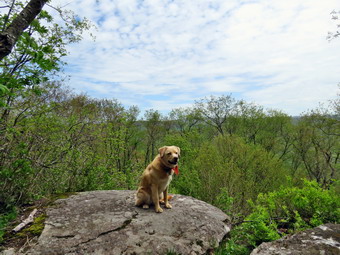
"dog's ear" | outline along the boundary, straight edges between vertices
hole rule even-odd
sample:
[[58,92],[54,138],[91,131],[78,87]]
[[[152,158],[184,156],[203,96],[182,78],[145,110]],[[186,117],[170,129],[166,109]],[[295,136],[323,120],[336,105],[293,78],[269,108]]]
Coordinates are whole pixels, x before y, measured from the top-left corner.
[[178,150],[178,155],[180,158],[180,148],[176,146]]
[[161,158],[163,158],[164,155],[167,148],[167,146],[162,146],[164,147],[159,148],[159,153]]

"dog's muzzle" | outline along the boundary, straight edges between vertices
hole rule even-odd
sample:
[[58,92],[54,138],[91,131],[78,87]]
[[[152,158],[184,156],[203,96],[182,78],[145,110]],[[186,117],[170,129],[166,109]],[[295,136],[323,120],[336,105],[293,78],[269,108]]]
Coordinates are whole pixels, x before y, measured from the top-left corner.
[[170,164],[174,164],[174,165],[178,163],[178,158],[173,158],[173,159],[171,162],[170,160],[168,161]]

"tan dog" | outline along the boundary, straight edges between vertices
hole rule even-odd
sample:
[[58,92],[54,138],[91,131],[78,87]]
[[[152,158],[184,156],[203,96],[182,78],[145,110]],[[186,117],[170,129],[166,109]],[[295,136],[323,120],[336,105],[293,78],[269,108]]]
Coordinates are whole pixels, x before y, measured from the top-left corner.
[[164,146],[159,149],[159,154],[155,158],[146,168],[143,173],[141,178],[141,182],[136,195],[136,206],[143,206],[143,208],[149,208],[149,205],[154,204],[156,212],[160,213],[164,211],[160,206],[160,199],[164,199],[165,208],[171,209],[172,207],[168,201],[168,186],[172,179],[172,175],[180,157],[180,148],[176,146]]

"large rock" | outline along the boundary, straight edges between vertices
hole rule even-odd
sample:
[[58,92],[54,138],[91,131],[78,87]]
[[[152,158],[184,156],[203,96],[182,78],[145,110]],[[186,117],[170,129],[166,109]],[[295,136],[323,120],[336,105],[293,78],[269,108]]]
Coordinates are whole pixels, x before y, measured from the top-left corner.
[[301,232],[293,235],[289,235],[275,241],[267,243],[263,243],[252,252],[251,255],[309,255],[340,255],[340,224],[326,224],[318,227]]
[[43,254],[66,254],[70,255],[81,254],[166,254],[170,251],[182,254],[203,254],[220,242],[230,229],[225,222],[228,218],[222,211],[204,202],[187,196],[177,195],[170,201],[173,207],[160,214],[154,212],[153,208],[143,209],[134,206],[134,191],[95,191],[79,193],[66,199],[57,200],[56,206],[48,209],[47,213],[48,217],[45,223],[45,227],[35,246],[25,253],[34,255]]

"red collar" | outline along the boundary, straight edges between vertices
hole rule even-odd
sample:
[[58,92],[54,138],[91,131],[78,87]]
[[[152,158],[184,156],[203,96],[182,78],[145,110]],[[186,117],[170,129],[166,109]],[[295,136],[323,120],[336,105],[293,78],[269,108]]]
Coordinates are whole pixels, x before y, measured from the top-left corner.
[[179,174],[178,165],[177,165],[172,169],[177,176]]
[[179,173],[178,166],[177,164],[174,168],[170,168],[166,167],[164,169],[170,176],[171,172],[172,169],[177,176]]

